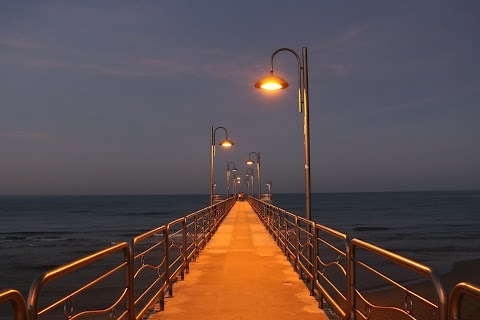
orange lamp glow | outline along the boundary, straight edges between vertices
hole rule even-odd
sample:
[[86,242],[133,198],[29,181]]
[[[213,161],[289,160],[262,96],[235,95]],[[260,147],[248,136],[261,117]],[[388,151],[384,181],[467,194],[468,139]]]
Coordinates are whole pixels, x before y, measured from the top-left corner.
[[233,141],[232,141],[228,139],[224,139],[226,140],[221,141],[219,145],[226,147],[229,147],[234,145]]
[[270,71],[270,75],[263,77],[256,82],[255,85],[256,88],[267,90],[277,90],[286,88],[289,86],[288,84],[283,78],[273,75],[273,71]]
[[254,164],[254,161],[249,159],[246,163],[246,164],[250,165]]

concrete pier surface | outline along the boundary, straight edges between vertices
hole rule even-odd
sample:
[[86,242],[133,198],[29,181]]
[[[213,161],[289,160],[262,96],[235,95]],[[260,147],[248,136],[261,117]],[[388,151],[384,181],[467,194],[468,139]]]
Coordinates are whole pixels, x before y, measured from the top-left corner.
[[190,264],[190,273],[186,275],[185,280],[174,283],[173,298],[166,298],[164,311],[152,313],[148,320],[191,319],[238,319],[305,319],[328,319],[323,310],[318,307],[318,302],[309,293],[308,289],[295,272],[248,202],[236,203],[198,259]]

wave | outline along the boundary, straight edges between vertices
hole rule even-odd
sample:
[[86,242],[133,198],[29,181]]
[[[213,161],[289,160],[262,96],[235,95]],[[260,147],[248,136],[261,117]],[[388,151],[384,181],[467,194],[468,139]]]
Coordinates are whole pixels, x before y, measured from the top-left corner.
[[127,216],[157,216],[168,217],[174,214],[170,212],[169,212],[147,211],[144,212],[132,213],[123,214]]
[[33,241],[48,242],[61,241],[73,241],[75,240],[71,238],[67,238],[56,236],[8,236],[4,237],[0,237],[0,242],[12,242]]
[[364,227],[356,227],[352,228],[353,231],[357,231],[361,232],[368,231],[380,231],[391,230],[395,228],[385,227],[370,227],[366,226]]
[[2,235],[18,235],[29,236],[33,235],[52,234],[70,234],[70,232],[64,231],[56,231],[52,232],[46,231],[21,231],[17,232],[13,231],[11,232],[3,232]]

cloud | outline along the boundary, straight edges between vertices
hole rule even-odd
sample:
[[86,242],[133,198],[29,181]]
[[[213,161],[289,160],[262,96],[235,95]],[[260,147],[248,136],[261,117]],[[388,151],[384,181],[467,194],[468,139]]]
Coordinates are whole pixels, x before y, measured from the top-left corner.
[[14,49],[39,49],[43,48],[43,46],[33,42],[34,41],[29,40],[24,36],[20,34],[16,33],[14,34],[8,35],[2,38],[0,38],[0,46],[3,46]]
[[347,76],[349,73],[349,71],[345,65],[341,64],[328,64],[326,67],[327,70],[331,73],[337,76]]
[[161,56],[145,57],[125,54],[117,58],[116,61],[111,59],[112,52],[87,51],[83,52],[75,51],[70,48],[58,44],[54,46],[45,46],[29,40],[27,36],[18,33],[0,37],[0,46],[7,47],[11,50],[2,52],[0,64],[33,67],[37,68],[61,70],[119,77],[149,78],[153,77],[195,75],[199,74],[223,79],[227,73],[229,78],[236,75],[245,76],[245,69],[241,62],[230,61],[225,62],[226,58],[223,50],[212,49],[201,52],[192,59],[177,57],[165,57]]
[[37,142],[42,141],[48,141],[53,140],[53,137],[49,134],[44,132],[40,132],[18,131],[0,131],[0,138],[8,140],[14,140],[33,141]]

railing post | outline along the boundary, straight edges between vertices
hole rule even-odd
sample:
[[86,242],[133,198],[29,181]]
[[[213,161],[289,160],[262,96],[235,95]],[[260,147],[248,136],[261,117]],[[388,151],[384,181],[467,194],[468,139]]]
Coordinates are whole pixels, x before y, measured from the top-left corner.
[[[318,230],[316,225],[315,223],[312,229],[313,245],[313,254],[311,254],[312,264],[312,268],[311,272],[312,276],[312,280],[310,286],[310,295],[314,297],[318,266],[318,258],[317,260],[318,252]],[[319,300],[321,301],[323,300],[322,295],[319,289]]]
[[135,280],[134,276],[135,272],[135,265],[134,261],[135,253],[135,239],[131,239],[133,240],[129,243],[129,259],[127,267],[126,281],[128,290],[127,302],[128,314],[128,320],[135,320],[136,317],[135,312],[135,290],[134,292],[135,284]]
[[198,238],[198,233],[197,235],[198,229],[198,210],[195,214],[194,219],[194,235],[195,251],[193,255],[194,260],[195,262],[199,253]]
[[165,278],[168,284],[168,286],[169,296],[172,297],[173,295],[173,286],[172,282],[170,278],[169,254],[170,242],[169,236],[169,232],[170,224],[167,224],[167,225],[164,232],[165,238],[165,267],[166,265],[165,274]]
[[27,320],[27,314],[26,303],[22,295],[18,290],[12,289],[7,289],[0,292],[0,305],[4,302],[9,301],[13,309],[14,315],[14,320]]
[[274,219],[274,223],[276,231],[276,238],[277,246],[281,247],[279,246],[280,242],[279,239],[280,235],[279,220],[278,211],[276,207],[274,207],[273,211]]
[[187,220],[185,216],[183,219],[183,244],[182,248],[183,260],[184,267],[182,268],[181,275],[181,280],[184,280],[185,273],[189,273],[189,267],[187,255]]
[[300,238],[299,229],[298,218],[299,217],[295,216],[295,224],[296,240],[295,247],[296,251],[295,258],[295,266],[296,270],[299,274],[299,279],[302,279],[302,271],[301,267],[299,268],[300,257],[299,253],[300,247]]
[[347,254],[347,291],[348,289],[347,296],[347,304],[348,312],[345,313],[349,316],[349,320],[356,320],[356,310],[355,312],[356,307],[355,286],[356,279],[355,278],[355,261],[354,263],[355,255],[355,248],[350,241]]
[[286,213],[283,211],[282,210],[283,214],[283,221],[285,228],[285,235],[284,239],[285,243],[284,249],[285,253],[285,257],[286,255],[288,259],[288,241],[289,237],[288,232],[288,225]]

